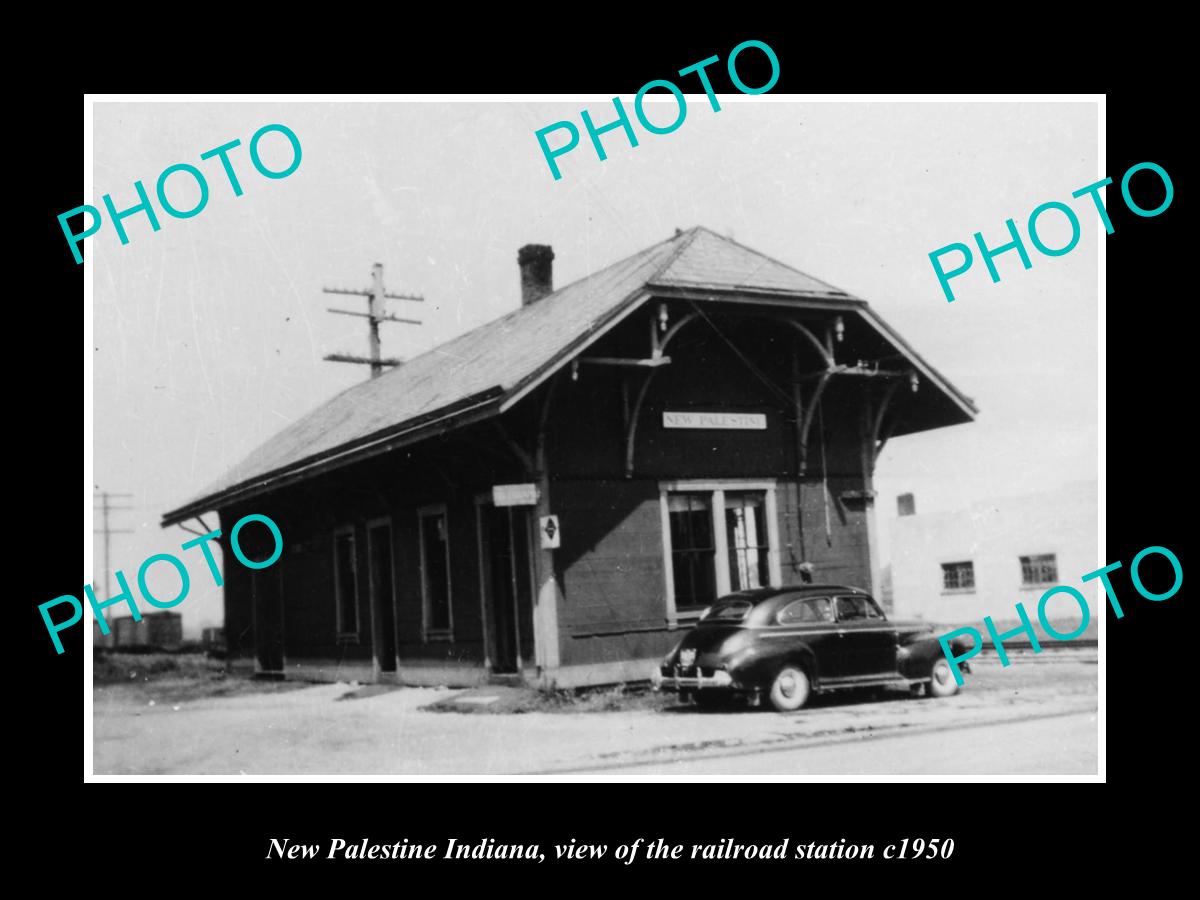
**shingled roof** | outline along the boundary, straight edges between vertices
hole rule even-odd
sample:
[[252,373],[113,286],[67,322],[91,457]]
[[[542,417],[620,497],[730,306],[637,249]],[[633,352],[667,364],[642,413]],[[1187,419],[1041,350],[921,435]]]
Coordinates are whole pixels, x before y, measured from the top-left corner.
[[175,523],[286,478],[302,477],[306,469],[340,460],[346,462],[432,426],[439,426],[483,410],[502,411],[645,299],[656,289],[766,295],[802,301],[821,301],[821,307],[842,307],[861,314],[957,401],[971,418],[975,406],[928,366],[861,301],[836,288],[699,226],[648,248],[430,350],[377,377],[351,387],[287,427],[186,504],[163,515],[163,525]]

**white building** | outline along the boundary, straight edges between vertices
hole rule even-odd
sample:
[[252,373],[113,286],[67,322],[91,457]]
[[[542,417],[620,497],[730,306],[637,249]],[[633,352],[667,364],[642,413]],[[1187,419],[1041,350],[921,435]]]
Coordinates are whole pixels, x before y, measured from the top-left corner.
[[[1037,622],[1037,603],[1051,585],[1075,586],[1089,601],[1094,628],[1096,611],[1096,582],[1082,584],[1080,577],[1101,567],[1097,535],[1098,507],[1097,482],[1075,482],[1056,490],[977,503],[966,509],[946,512],[900,514],[892,523],[892,568],[894,615],[898,618],[918,618],[945,625],[978,623],[989,614],[996,623],[1016,621],[1015,603],[1022,602],[1032,621]],[[1049,621],[1078,624],[1080,611],[1069,595],[1059,595],[1051,601],[1046,612]],[[900,510],[912,510],[912,495],[902,495]]]

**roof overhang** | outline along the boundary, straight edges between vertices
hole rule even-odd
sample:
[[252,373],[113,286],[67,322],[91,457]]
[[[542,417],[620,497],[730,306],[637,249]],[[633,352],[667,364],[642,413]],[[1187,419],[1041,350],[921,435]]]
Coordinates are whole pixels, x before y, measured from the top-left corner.
[[973,399],[964,394],[918,354],[910,345],[875,312],[865,305],[858,311],[862,319],[883,337],[899,349],[918,371],[951,399],[968,421],[973,421],[980,412]]
[[622,323],[651,299],[682,299],[696,302],[824,314],[838,313],[858,317],[867,329],[896,350],[949,401],[945,414],[932,421],[896,431],[900,434],[974,420],[979,410],[972,401],[929,364],[862,300],[844,295],[740,289],[719,289],[706,286],[649,283],[614,306],[611,312],[562,348],[551,360],[509,388],[495,387],[334,449],[260,475],[210,495],[203,496],[163,515],[163,527],[182,522],[204,512],[225,507],[296,482],[505,413],[571,363],[579,354]]
[[662,285],[649,284],[647,295],[663,299],[673,298],[735,306],[761,307],[799,311],[839,313],[857,316],[868,329],[892,346],[930,383],[937,387],[961,416],[960,422],[973,421],[980,411],[973,399],[962,392],[928,362],[863,300],[846,295],[822,294],[799,294],[792,292],[740,289],[733,291],[700,286]]
[[613,314],[566,348],[548,364],[533,373],[510,391],[502,405],[501,411],[507,411],[569,364],[576,356],[635,312],[651,299],[680,299],[726,303],[742,303],[750,305],[784,307],[794,309],[850,311],[866,307],[865,301],[843,297],[839,299],[829,295],[799,295],[793,292],[757,291],[740,290],[736,292],[722,291],[713,289],[649,283],[644,290],[636,292],[614,310]]
[[161,521],[163,527],[179,523],[208,511],[232,505],[286,485],[406,446],[419,442],[429,437],[498,415],[504,391],[498,387],[417,418],[412,419],[353,443],[343,445],[327,453],[312,456],[287,467],[263,474],[219,492],[199,498],[183,506],[164,514]]

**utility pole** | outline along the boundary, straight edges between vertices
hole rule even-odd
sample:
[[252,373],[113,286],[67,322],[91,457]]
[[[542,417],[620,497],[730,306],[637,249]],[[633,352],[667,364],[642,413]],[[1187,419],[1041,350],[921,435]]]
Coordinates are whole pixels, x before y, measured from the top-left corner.
[[367,318],[369,322],[369,339],[370,357],[364,357],[340,353],[327,354],[324,359],[328,361],[345,362],[370,365],[372,379],[382,374],[384,366],[398,366],[402,361],[394,358],[381,358],[379,322],[391,322],[420,325],[420,320],[402,318],[383,312],[383,300],[393,299],[423,302],[423,296],[386,293],[383,284],[383,265],[375,262],[372,272],[372,287],[368,290],[360,290],[336,288],[323,288],[323,293],[362,296],[368,297],[368,311],[364,313],[347,310],[328,308],[328,312]]
[[110,527],[109,511],[132,510],[133,505],[111,505],[110,498],[131,498],[133,494],[123,493],[113,493],[106,491],[100,491],[101,504],[98,508],[102,514],[102,529],[93,529],[95,533],[102,533],[104,540],[104,571],[105,599],[111,598],[110,575],[111,570],[110,561],[110,535],[121,533],[133,533],[132,529],[114,529]]

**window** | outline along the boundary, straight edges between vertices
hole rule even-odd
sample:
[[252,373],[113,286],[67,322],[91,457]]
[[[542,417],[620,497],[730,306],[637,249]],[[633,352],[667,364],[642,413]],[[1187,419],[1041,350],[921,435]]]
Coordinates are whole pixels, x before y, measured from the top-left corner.
[[422,509],[419,513],[419,534],[421,557],[424,632],[425,638],[449,638],[452,634],[452,627],[449,551],[447,516],[445,505]]
[[336,531],[334,537],[334,560],[337,632],[339,637],[358,637],[358,573],[355,534],[354,529],[350,527]]
[[771,584],[768,569],[769,547],[764,513],[765,491],[726,493],[725,500],[726,538],[729,556],[730,589],[736,591],[763,587]]
[[668,622],[674,627],[678,614],[697,614],[726,594],[780,583],[776,526],[774,482],[732,480],[719,482],[687,481],[660,484],[660,492]]
[[368,590],[370,600],[372,648],[374,660],[380,672],[395,672],[397,655],[395,620],[395,587],[391,519],[384,517],[368,521],[366,527]]
[[738,621],[744,620],[753,608],[753,603],[747,600],[731,600],[714,606],[706,612],[702,618],[705,620]]
[[974,589],[974,582],[973,561],[942,563],[943,590],[952,591]]
[[1043,555],[1021,556],[1020,560],[1022,575],[1022,586],[1037,586],[1058,583],[1056,554],[1041,554]]
[[777,622],[782,625],[799,624],[832,623],[834,618],[831,598],[823,597],[797,599],[782,609],[777,613]]
[[672,493],[668,500],[670,528],[671,564],[674,579],[676,608],[703,608],[714,602],[717,596],[714,560],[715,552],[710,495],[695,493]]
[[872,601],[868,597],[860,596],[837,597],[837,617],[839,622],[849,622],[861,620],[878,620],[883,618],[882,614]]

